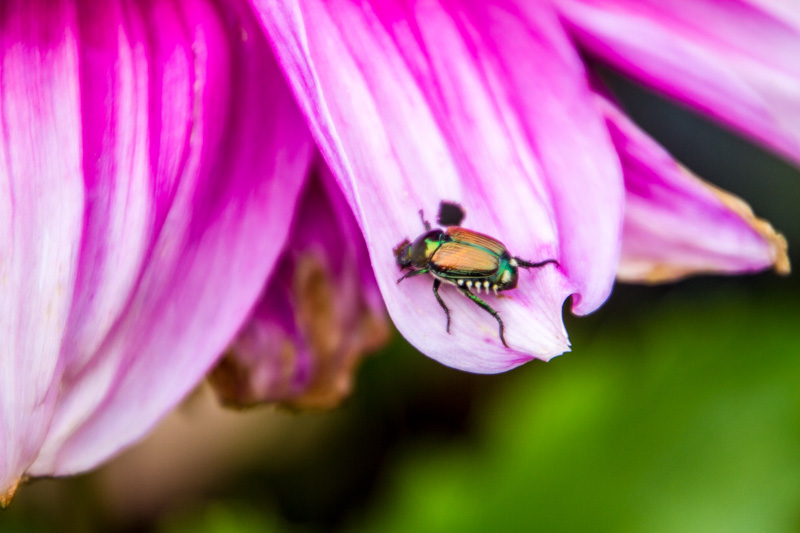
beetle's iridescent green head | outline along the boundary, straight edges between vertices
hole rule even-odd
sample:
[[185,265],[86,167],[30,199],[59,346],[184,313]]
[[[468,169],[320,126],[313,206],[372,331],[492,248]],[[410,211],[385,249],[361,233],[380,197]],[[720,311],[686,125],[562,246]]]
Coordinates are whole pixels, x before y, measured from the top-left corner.
[[439,229],[434,229],[423,234],[416,239],[411,244],[407,239],[394,248],[397,263],[402,269],[413,267],[420,269],[426,268],[432,255],[445,239],[443,230]]

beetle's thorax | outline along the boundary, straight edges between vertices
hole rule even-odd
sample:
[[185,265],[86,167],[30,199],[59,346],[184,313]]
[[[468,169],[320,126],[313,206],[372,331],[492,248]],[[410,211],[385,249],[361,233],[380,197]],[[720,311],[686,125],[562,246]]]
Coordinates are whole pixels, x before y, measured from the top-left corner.
[[419,269],[427,267],[431,257],[447,238],[443,230],[439,229],[433,229],[419,236],[410,246],[408,254],[412,266]]

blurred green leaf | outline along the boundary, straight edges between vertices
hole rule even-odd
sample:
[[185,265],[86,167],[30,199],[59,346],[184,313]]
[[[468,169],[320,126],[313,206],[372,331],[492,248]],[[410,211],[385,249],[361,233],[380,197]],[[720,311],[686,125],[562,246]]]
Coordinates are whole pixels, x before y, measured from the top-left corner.
[[286,527],[278,522],[271,509],[255,509],[239,502],[225,501],[218,501],[200,507],[185,509],[168,515],[162,521],[159,528],[159,533],[268,533],[288,531]]
[[459,441],[458,445],[420,447],[400,459],[376,509],[357,525],[360,531],[536,531],[761,532],[798,531],[800,524],[800,336],[796,301],[717,294],[713,303],[684,300],[647,307],[628,317],[616,317],[599,333],[589,334],[590,327],[570,326],[576,352],[543,365],[536,363],[517,371],[493,401],[483,406],[478,443]]

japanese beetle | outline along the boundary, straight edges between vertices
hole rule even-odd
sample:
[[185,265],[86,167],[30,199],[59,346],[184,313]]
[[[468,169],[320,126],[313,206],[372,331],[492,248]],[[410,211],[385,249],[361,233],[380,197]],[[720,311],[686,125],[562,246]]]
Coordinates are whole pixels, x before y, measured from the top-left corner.
[[557,259],[549,259],[539,262],[530,262],[511,255],[500,241],[486,235],[460,227],[465,214],[461,206],[455,203],[442,201],[439,208],[438,223],[446,229],[432,229],[430,223],[424,219],[423,210],[418,211],[426,231],[412,242],[406,239],[393,249],[396,261],[401,270],[412,269],[396,281],[399,283],[408,278],[428,273],[434,276],[433,293],[448,318],[446,329],[449,334],[450,322],[450,312],[438,292],[442,282],[454,285],[463,294],[496,319],[499,325],[499,336],[504,346],[508,347],[504,337],[504,324],[497,311],[472,292],[472,289],[499,292],[516,288],[519,280],[518,268],[538,268],[551,263],[558,265]]

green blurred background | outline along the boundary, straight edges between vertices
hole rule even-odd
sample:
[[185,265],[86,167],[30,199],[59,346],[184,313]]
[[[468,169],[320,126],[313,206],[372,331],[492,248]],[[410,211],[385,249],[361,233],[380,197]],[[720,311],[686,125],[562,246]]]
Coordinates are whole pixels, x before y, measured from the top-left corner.
[[[354,394],[343,407],[331,413],[298,414],[266,408],[239,414],[216,409],[207,390],[198,392],[146,440],[96,472],[64,480],[40,480],[24,486],[9,509],[0,513],[0,531],[155,531],[161,533],[259,531],[431,531],[800,532],[800,285],[797,275],[784,279],[769,273],[747,277],[705,277],[659,287],[617,285],[608,303],[590,317],[565,316],[574,351],[549,363],[534,362],[501,376],[475,376],[445,368],[416,352],[396,334],[390,347],[364,361]],[[630,114],[694,172],[743,197],[788,238],[793,265],[800,265],[800,172],[756,147],[610,73],[605,73]]]

